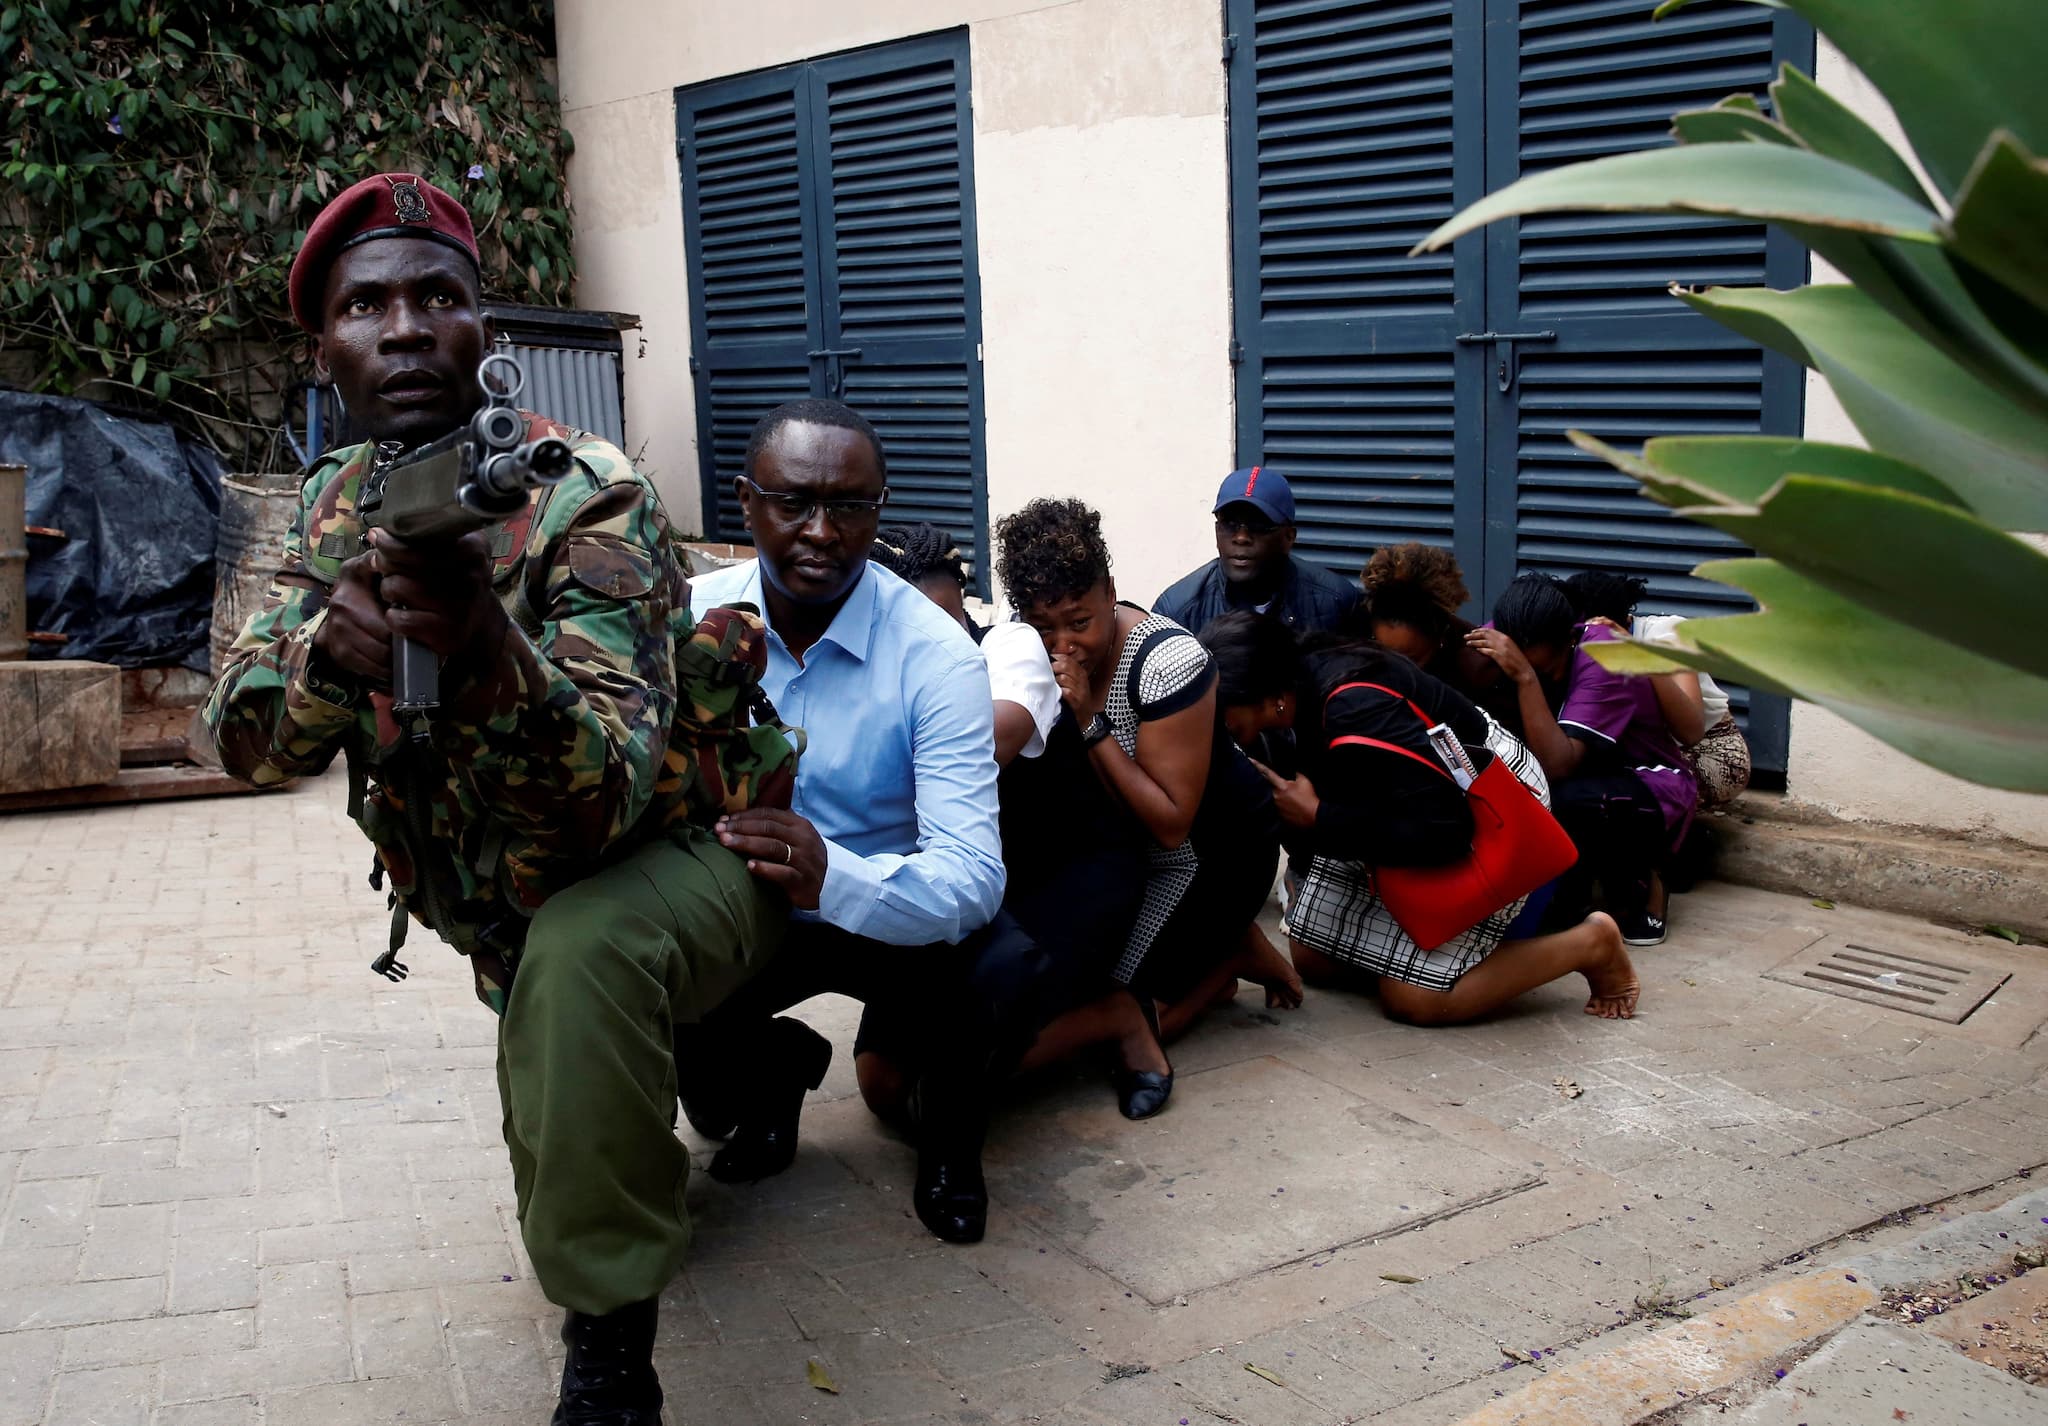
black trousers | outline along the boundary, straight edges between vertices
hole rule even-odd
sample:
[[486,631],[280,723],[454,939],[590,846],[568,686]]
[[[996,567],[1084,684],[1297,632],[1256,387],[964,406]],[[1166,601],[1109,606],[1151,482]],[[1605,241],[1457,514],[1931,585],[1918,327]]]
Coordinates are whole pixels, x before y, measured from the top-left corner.
[[776,1014],[818,994],[843,993],[885,1013],[892,1023],[914,1027],[924,1073],[921,1090],[923,1121],[930,1135],[979,1135],[992,1082],[1008,1073],[1029,1044],[1045,1012],[1040,1003],[1049,984],[1045,953],[1014,918],[1000,911],[993,921],[961,942],[909,947],[886,944],[819,923],[791,921],[780,952],[763,970],[678,1041],[686,1084],[732,1085],[734,1093],[723,1094],[745,1119],[752,1108],[747,1090],[774,1080],[774,1067],[763,1060],[769,1043],[765,1027]]
[[1634,772],[1627,769],[1573,776],[1552,788],[1552,812],[1579,849],[1579,862],[1561,878],[1544,925],[1551,930],[1577,924],[1591,909],[1594,883],[1600,883],[1610,913],[1629,914],[1642,910],[1647,902],[1650,876],[1664,856],[1669,839],[1661,807],[1650,790]]

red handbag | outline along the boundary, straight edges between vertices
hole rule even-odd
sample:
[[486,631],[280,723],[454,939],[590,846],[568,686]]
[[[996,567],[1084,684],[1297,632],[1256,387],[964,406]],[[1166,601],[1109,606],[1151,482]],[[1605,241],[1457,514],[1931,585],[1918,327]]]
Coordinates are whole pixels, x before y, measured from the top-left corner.
[[[1542,803],[1517,777],[1497,753],[1465,792],[1474,824],[1472,852],[1464,861],[1432,867],[1376,867],[1373,871],[1375,891],[1393,918],[1423,951],[1431,950],[1459,936],[1568,870],[1579,858],[1574,842]],[[1355,734],[1330,739],[1330,746],[1361,745],[1380,748],[1423,764],[1455,784],[1456,780],[1439,760],[1393,744]],[[1372,689],[1403,701],[1429,728],[1434,720],[1411,700],[1383,685],[1362,682],[1340,685],[1329,697],[1353,689]]]

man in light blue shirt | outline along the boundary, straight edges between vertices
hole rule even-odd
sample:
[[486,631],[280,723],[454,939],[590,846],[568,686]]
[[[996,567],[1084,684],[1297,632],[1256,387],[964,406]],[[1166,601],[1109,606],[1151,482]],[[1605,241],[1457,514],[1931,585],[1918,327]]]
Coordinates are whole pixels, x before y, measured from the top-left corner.
[[737,491],[759,558],[693,582],[693,609],[745,601],[762,609],[770,632],[766,692],[784,719],[807,730],[792,809],[753,809],[719,823],[721,842],[746,857],[749,872],[786,890],[796,913],[780,955],[705,1022],[684,1056],[686,1109],[700,1130],[731,1136],[710,1167],[715,1178],[744,1182],[783,1170],[793,1159],[803,1092],[822,1081],[832,1046],[798,1021],[770,1017],[809,996],[833,990],[907,1014],[921,1027],[926,1053],[915,1208],[926,1225],[949,1242],[979,1239],[987,1211],[979,1154],[989,1078],[1036,1030],[1032,994],[1043,960],[1033,942],[999,909],[1004,891],[990,687],[985,666],[966,632],[914,588],[867,561],[886,495],[884,453],[870,424],[839,402],[803,401],[776,408],[756,426]]

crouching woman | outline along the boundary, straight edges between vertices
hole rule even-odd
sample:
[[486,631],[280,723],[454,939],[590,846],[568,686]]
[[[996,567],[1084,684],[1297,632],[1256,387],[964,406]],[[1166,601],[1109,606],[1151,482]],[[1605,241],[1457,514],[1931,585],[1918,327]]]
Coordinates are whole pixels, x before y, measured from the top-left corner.
[[1231,737],[1243,747],[1274,729],[1293,727],[1301,772],[1291,779],[1268,771],[1293,849],[1309,868],[1285,918],[1294,963],[1306,982],[1326,987],[1370,989],[1376,978],[1382,1007],[1391,1018],[1419,1025],[1459,1024],[1484,1016],[1540,985],[1577,973],[1591,989],[1585,1012],[1608,1019],[1633,1016],[1639,984],[1614,921],[1600,912],[1556,934],[1509,939],[1523,901],[1500,907],[1470,929],[1427,951],[1395,920],[1374,890],[1373,868],[1450,866],[1472,855],[1474,823],[1466,792],[1442,767],[1427,731],[1439,723],[1452,729],[1479,773],[1496,757],[1547,806],[1548,789],[1539,763],[1521,743],[1463,696],[1377,645],[1317,635],[1300,645],[1285,627],[1254,615],[1233,613],[1210,624],[1201,636],[1218,666],[1218,700]]

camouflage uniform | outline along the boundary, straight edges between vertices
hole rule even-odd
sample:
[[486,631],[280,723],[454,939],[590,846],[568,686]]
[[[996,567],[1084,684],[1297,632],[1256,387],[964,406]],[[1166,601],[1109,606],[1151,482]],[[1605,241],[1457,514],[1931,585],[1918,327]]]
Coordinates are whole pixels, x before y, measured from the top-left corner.
[[[355,498],[377,455],[368,443],[329,454],[311,469],[269,598],[241,634],[203,712],[227,771],[260,786],[324,770],[343,751],[351,762],[351,814],[372,842],[395,899],[394,941],[408,912],[470,958],[480,998],[501,1015],[499,1073],[522,1225],[542,1286],[560,1304],[595,1314],[657,1294],[679,1266],[689,1233],[680,1190],[689,1160],[671,1131],[676,1100],[672,1029],[716,1005],[777,949],[787,908],[705,830],[718,811],[762,797],[760,782],[787,782],[794,757],[773,729],[755,729],[736,756],[701,741],[732,693],[706,683],[735,653],[766,662],[757,619],[728,622],[718,642],[694,634],[686,582],[657,493],[610,443],[529,416],[529,438],[551,433],[571,440],[577,469],[491,533],[495,587],[511,618],[498,679],[482,684],[445,669],[442,706],[416,739],[394,721],[387,694],[366,695],[314,654],[312,642],[342,564],[365,548]],[[697,694],[678,710],[678,654]]]

